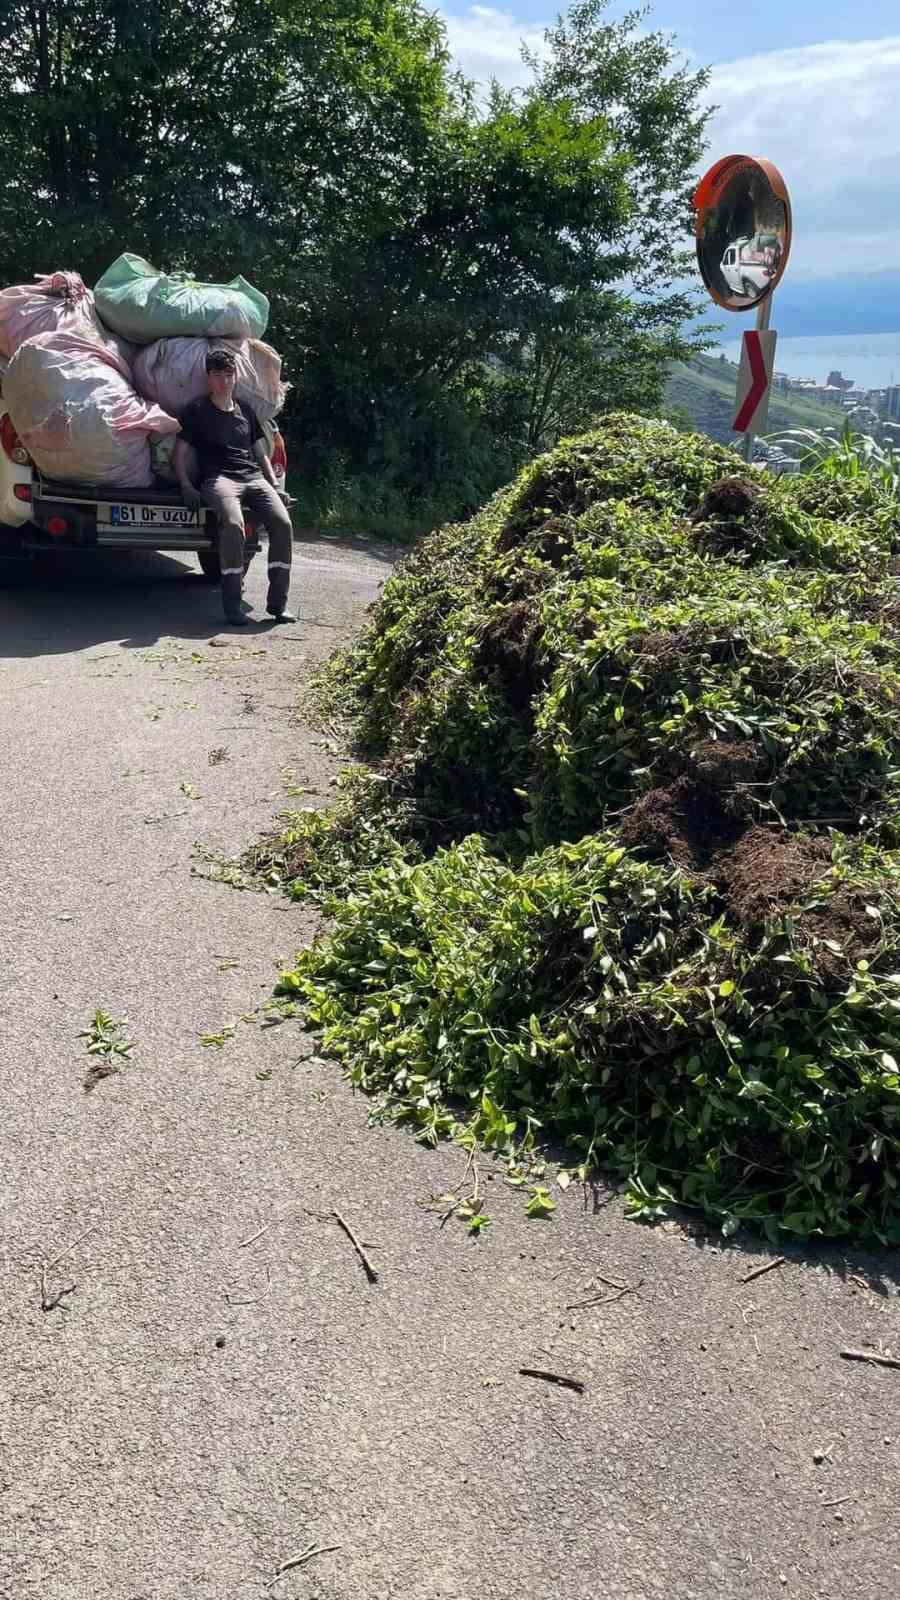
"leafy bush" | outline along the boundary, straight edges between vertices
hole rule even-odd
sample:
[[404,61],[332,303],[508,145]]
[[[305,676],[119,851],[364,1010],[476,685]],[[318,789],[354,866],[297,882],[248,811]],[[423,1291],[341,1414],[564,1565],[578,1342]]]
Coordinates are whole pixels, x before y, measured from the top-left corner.
[[659,423],[622,415],[536,461],[468,523],[447,526],[418,545],[388,584],[359,641],[327,668],[332,703],[350,709],[369,770],[354,774],[332,813],[295,817],[265,858],[297,892],[321,896],[331,927],[282,979],[282,994],[299,999],[351,1076],[428,1141],[447,1134],[518,1160],[538,1137],[564,1140],[585,1170],[604,1165],[627,1176],[631,1210],[646,1215],[674,1202],[696,1205],[731,1229],[746,1220],[787,1234],[867,1235],[900,1242],[900,851],[900,600],[892,570],[896,519],[855,480],[735,475],[733,453]]
[[297,501],[296,525],[335,534],[387,540],[393,543],[409,544],[447,520],[457,510],[460,498],[458,484],[430,496],[415,495],[406,487],[395,483],[382,473],[368,474],[352,473],[345,460],[329,456],[320,463],[320,476],[312,481],[299,475],[292,479],[290,487]]
[[887,503],[896,508],[900,500],[900,448],[889,439],[882,442],[854,427],[848,417],[839,434],[836,430],[796,429],[777,435],[774,441],[799,465],[801,471],[814,472],[821,478],[856,483],[870,504]]

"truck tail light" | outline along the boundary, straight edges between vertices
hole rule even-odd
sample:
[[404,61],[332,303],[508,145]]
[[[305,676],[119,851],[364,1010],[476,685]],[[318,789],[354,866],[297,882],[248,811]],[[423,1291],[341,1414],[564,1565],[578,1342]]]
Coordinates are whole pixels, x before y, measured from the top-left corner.
[[32,492],[31,485],[18,483],[13,486],[13,496],[20,501],[27,503],[32,502]]
[[65,518],[58,516],[52,516],[47,520],[46,527],[46,531],[53,536],[60,536],[65,534],[68,530],[69,523]]
[[19,465],[28,465],[29,457],[16,432],[11,419],[8,413],[4,413],[0,421],[0,444],[10,460]]

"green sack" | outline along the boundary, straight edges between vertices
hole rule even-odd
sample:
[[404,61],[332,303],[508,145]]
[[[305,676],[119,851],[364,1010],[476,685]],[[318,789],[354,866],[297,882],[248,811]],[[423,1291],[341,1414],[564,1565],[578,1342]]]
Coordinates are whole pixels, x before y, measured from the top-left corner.
[[226,285],[203,283],[185,273],[163,274],[135,254],[125,253],[119,256],[94,287],[96,310],[109,329],[138,344],[148,344],[162,338],[188,336],[261,338],[266,329],[269,313],[269,300],[240,275]]

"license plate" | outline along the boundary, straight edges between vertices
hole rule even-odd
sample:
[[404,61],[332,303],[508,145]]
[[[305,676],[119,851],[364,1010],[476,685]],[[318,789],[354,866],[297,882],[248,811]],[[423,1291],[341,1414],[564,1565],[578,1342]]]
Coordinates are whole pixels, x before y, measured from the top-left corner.
[[206,510],[191,510],[185,507],[169,505],[152,505],[132,503],[99,504],[97,519],[99,528],[134,529],[171,529],[200,528],[205,526]]

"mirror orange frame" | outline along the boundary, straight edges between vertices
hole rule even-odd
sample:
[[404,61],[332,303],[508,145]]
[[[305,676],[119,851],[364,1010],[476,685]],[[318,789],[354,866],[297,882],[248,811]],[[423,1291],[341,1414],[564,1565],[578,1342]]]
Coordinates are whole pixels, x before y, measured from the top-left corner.
[[731,155],[716,162],[703,177],[694,195],[697,262],[705,285],[715,302],[724,309],[741,313],[755,308],[774,292],[787,266],[792,236],[791,206],[787,187],[779,170],[769,161],[743,155]]

